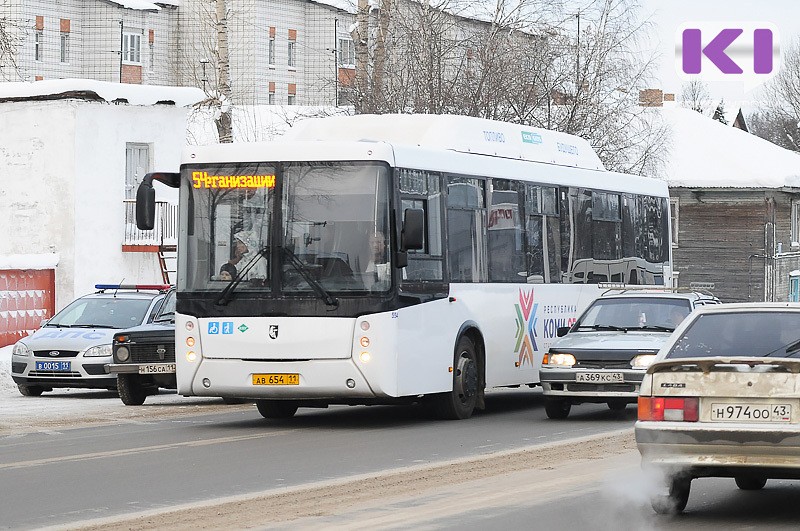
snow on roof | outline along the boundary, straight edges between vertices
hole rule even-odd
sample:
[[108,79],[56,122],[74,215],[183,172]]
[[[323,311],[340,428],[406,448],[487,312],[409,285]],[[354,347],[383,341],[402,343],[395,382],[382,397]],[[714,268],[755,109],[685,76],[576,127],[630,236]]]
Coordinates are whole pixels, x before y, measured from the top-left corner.
[[177,106],[190,106],[204,99],[205,95],[200,88],[126,84],[83,79],[56,79],[31,82],[14,82],[0,83],[0,102],[9,101],[17,101],[72,98],[113,102],[126,102],[133,105],[173,104]]
[[[139,10],[158,11],[161,9],[156,3],[143,0],[108,0],[109,2],[120,6],[124,8],[135,10]],[[158,2],[163,4],[171,2]]]
[[666,106],[660,109],[661,114],[672,130],[672,143],[665,170],[666,179],[670,187],[749,188],[776,188],[789,187],[800,188],[800,153],[787,150],[749,133],[723,124],[692,110],[673,106]]
[[357,14],[357,6],[355,1],[349,0],[310,0],[314,3],[330,6],[343,11],[347,12],[351,14]]
[[52,253],[47,253],[43,254],[22,254],[0,255],[0,270],[33,270],[54,269],[57,265],[59,261],[59,255]]

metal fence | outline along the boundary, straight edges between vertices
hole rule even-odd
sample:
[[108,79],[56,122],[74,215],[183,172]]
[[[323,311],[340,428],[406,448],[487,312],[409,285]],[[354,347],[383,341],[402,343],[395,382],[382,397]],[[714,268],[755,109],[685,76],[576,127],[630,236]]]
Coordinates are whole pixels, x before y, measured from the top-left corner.
[[125,226],[124,245],[145,245],[176,246],[178,233],[178,209],[177,205],[162,201],[156,201],[155,225],[153,230],[141,230],[137,228],[135,218],[135,200],[130,200],[124,200],[125,208]]

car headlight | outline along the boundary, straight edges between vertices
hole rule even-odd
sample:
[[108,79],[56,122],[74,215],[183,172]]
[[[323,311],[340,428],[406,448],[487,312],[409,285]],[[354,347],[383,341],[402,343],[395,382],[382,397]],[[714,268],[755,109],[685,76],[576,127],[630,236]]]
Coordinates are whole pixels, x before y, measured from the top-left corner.
[[655,354],[641,354],[634,357],[631,362],[631,367],[635,369],[647,369],[652,363],[656,356]]
[[559,353],[555,354],[550,354],[548,360],[548,365],[554,365],[568,367],[573,367],[576,363],[576,359],[574,355],[570,354],[562,354]]
[[128,361],[130,358],[130,352],[128,348],[124,346],[119,346],[115,352],[115,356],[116,360],[123,363]]
[[21,342],[17,342],[14,346],[12,351],[12,355],[19,356],[30,356],[32,353],[31,349],[28,346]]
[[104,345],[100,345],[89,348],[84,354],[84,357],[107,357],[112,355],[112,344],[106,344]]

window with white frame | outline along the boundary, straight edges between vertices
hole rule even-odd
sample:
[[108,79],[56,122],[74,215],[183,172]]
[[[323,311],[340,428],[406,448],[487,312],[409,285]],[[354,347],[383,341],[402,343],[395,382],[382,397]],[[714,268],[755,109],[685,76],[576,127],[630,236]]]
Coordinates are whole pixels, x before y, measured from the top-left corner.
[[123,62],[137,64],[141,64],[141,33],[124,32],[122,38],[122,56]]
[[672,246],[677,247],[678,245],[679,223],[679,198],[670,198],[670,210],[671,232],[671,242]]
[[296,42],[290,40],[288,43],[288,61],[287,63],[289,67],[295,67],[295,52]]
[[296,103],[296,95],[292,94],[290,94],[288,95],[288,99],[287,101],[288,105],[295,105]]
[[346,68],[355,68],[355,54],[354,43],[351,38],[339,38],[337,52],[338,66]]
[[[793,243],[796,242],[800,242],[800,199],[796,199],[791,201],[791,237],[790,241]],[[794,244],[792,247],[795,248]]]
[[149,172],[151,167],[150,144],[138,143],[126,143],[126,164],[125,195],[126,199],[135,199],[137,188],[145,174]]
[[62,32],[60,35],[60,63],[69,63],[69,33]]
[[270,37],[268,44],[268,65],[273,66],[275,65],[275,37]]
[[38,30],[35,32],[34,45],[34,55],[36,61],[41,61],[43,57],[43,31]]
[[269,92],[268,95],[268,104],[271,105],[275,105],[275,93],[273,92]]

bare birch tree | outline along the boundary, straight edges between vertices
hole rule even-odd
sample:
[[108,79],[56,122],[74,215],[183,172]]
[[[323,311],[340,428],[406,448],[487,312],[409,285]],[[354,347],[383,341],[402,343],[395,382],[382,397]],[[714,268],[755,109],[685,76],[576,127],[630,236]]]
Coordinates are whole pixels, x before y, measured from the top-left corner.
[[14,81],[19,79],[19,71],[17,61],[17,49],[21,45],[25,32],[22,22],[14,16],[14,10],[10,0],[0,0],[0,79],[7,81]]
[[681,89],[680,102],[681,106],[688,108],[704,115],[709,108],[711,97],[706,84],[699,80],[693,80],[683,84]]
[[788,48],[784,54],[782,67],[776,76],[768,83],[763,92],[764,98],[764,103],[758,111],[748,117],[751,132],[780,146],[796,151],[800,151],[800,38],[797,38]]
[[[358,31],[363,38],[362,27],[377,28],[384,42],[391,42],[391,53],[380,52],[373,35],[354,44],[368,66],[360,72],[364,77],[357,85],[356,112],[392,112],[453,113],[502,120],[568,132],[588,138],[609,168],[655,174],[668,142],[668,131],[650,111],[637,106],[639,90],[646,88],[655,58],[643,56],[640,44],[648,29],[647,23],[639,21],[636,0],[590,0],[579,9],[580,18],[564,11],[560,3],[543,0],[438,0],[431,2],[392,0],[390,17],[372,23],[359,2]],[[582,26],[577,34],[578,19]]]

